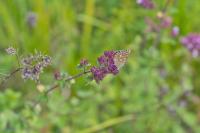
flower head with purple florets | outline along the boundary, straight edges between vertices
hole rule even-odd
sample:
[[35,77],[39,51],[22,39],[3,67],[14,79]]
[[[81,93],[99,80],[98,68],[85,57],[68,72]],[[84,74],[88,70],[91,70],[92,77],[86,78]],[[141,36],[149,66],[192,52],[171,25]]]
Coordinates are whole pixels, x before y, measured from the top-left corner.
[[93,76],[93,78],[98,84],[107,74],[111,74],[115,75],[118,74],[119,71],[117,67],[114,62],[115,52],[116,51],[105,51],[103,55],[102,55],[98,58],[98,62],[99,66],[95,67],[97,66],[94,66],[90,69]]

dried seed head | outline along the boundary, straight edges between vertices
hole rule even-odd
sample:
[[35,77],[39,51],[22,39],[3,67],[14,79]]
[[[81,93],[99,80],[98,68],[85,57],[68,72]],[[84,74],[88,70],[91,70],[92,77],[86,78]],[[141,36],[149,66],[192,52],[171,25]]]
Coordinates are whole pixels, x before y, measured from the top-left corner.
[[25,57],[21,60],[22,64],[22,69],[23,67],[22,74],[22,78],[25,79],[29,79],[37,81],[39,80],[40,75],[43,71],[43,69],[51,64],[51,57],[46,55],[41,54],[43,53],[37,52],[33,55],[30,55],[26,57]]
[[15,48],[11,47],[8,47],[6,50],[7,54],[12,55],[16,55],[17,52]]

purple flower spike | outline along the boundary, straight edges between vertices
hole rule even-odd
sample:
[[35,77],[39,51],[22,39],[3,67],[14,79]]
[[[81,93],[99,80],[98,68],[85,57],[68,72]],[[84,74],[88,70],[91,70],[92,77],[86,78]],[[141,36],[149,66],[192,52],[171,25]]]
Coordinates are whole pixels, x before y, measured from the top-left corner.
[[193,57],[198,57],[200,54],[200,34],[194,33],[190,33],[190,34],[186,36],[181,39],[181,43],[190,51]]

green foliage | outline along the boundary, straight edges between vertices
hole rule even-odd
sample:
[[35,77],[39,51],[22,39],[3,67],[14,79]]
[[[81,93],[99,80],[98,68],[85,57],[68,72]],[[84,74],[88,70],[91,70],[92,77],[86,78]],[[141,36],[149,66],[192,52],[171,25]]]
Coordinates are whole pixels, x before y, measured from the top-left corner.
[[[146,42],[143,47],[141,44],[144,39],[143,34],[146,27],[144,20],[145,17],[155,18],[158,11],[164,5],[164,1],[154,0],[158,4],[155,10],[152,11],[146,10],[136,5],[135,0],[107,0],[103,1],[99,0],[0,0],[0,73],[7,74],[17,66],[16,58],[7,55],[3,49],[11,45],[19,49],[19,53],[28,54],[36,49],[52,56],[53,61],[53,65],[42,74],[40,85],[47,89],[53,84],[53,70],[64,70],[69,76],[81,71],[76,67],[81,58],[87,58],[92,64],[96,64],[96,59],[104,50],[132,49],[132,52],[125,67],[121,69],[119,75],[106,77],[100,84],[90,81],[84,77],[79,78],[68,84],[64,84],[63,81],[58,81],[62,89],[56,89],[47,96],[40,92],[37,85],[31,81],[24,82],[18,74],[11,78],[0,90],[0,132],[5,133],[35,133],[39,132],[66,133],[98,132],[103,133],[130,133],[134,132],[139,133],[186,133],[192,131],[196,133],[200,132],[199,123],[200,119],[198,115],[200,111],[199,101],[200,93],[199,58],[193,59],[190,54],[179,42],[179,38],[172,38],[170,35],[170,29],[164,30],[158,46],[154,46],[156,35],[155,33],[147,33],[146,38]],[[185,35],[189,32],[196,32],[200,31],[198,18],[200,7],[200,2],[197,0],[175,0],[170,3],[167,13],[173,18],[173,24],[180,27],[181,35]],[[31,12],[36,13],[36,26],[31,28],[27,23],[27,15]],[[163,88],[169,88],[165,95],[161,94]],[[180,102],[186,102],[187,106],[180,106]],[[192,95],[184,96],[189,91]]]

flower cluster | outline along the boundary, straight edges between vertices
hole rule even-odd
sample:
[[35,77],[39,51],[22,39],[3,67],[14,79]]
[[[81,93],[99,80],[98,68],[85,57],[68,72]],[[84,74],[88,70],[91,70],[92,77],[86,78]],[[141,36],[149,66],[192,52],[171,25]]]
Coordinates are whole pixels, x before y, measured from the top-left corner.
[[171,17],[161,12],[158,12],[157,14],[157,18],[158,19],[154,20],[150,18],[145,18],[145,22],[147,25],[146,33],[147,32],[160,32],[162,30],[166,29],[170,29],[170,34],[172,37],[176,37],[180,34],[180,30],[178,26],[173,25],[173,22]]
[[35,53],[34,55],[30,55],[26,57],[21,60],[22,66],[22,78],[25,79],[29,79],[33,80],[38,81],[39,79],[40,74],[42,73],[44,68],[51,64],[51,57],[47,56],[48,55],[44,55],[41,53],[37,53],[39,52]]
[[193,57],[196,57],[200,55],[200,34],[192,33],[186,36],[181,39],[181,43],[191,52]]
[[[171,27],[172,25],[172,18],[168,16],[161,13],[158,13],[157,19],[155,20],[154,20],[150,18],[145,18],[145,21],[147,25],[147,30],[145,31],[150,32],[158,32],[162,29],[166,29]],[[160,22],[157,22],[158,21]]]
[[16,55],[17,52],[15,48],[11,47],[8,47],[6,50],[7,54],[12,55]]
[[114,62],[114,58],[115,52],[113,51],[106,51],[105,50],[104,55],[100,56],[98,59],[99,66],[94,66],[90,69],[94,79],[98,84],[99,82],[99,81],[103,80],[103,79],[107,74],[111,74],[116,75],[119,71],[117,67]]
[[153,4],[152,0],[139,0],[135,1],[138,2],[136,3],[147,9],[153,9],[154,7],[154,2]]

